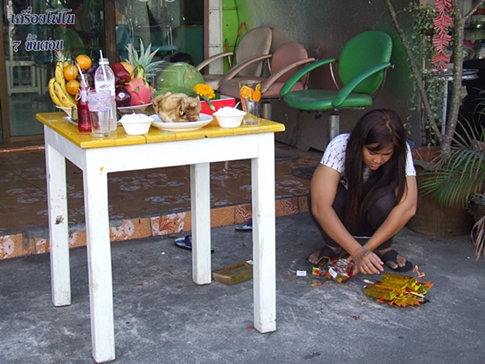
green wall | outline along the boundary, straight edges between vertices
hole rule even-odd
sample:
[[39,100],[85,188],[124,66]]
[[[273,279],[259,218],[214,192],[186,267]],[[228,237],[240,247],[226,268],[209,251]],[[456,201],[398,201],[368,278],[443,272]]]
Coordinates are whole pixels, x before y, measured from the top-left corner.
[[[246,1],[242,0],[222,0],[222,18],[224,47],[224,51],[226,51],[226,43],[230,52],[234,52],[236,44],[247,31],[255,27],[254,25],[254,21],[251,14],[251,10]],[[240,36],[238,37],[239,29],[244,22],[245,23],[242,27]],[[229,65],[226,62],[224,65],[226,72]]]

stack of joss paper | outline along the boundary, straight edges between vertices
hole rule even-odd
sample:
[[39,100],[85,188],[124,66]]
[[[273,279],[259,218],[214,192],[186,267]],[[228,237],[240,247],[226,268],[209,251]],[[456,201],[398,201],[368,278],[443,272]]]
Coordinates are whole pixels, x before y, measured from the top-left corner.
[[382,273],[382,281],[376,282],[369,282],[369,284],[364,287],[364,294],[370,297],[376,298],[378,302],[387,302],[391,305],[395,305],[404,307],[417,305],[428,302],[425,296],[434,284],[427,282],[419,281],[414,277],[388,273]]
[[[376,298],[378,302],[384,302],[402,307],[419,305],[423,303],[429,302],[425,296],[434,284],[428,282],[424,282],[413,276],[407,276],[390,273],[383,273],[381,277],[382,281],[372,282],[364,280],[367,284],[364,288],[364,294],[370,297]],[[314,266],[312,270],[312,275],[321,277],[325,277],[340,283],[345,283],[352,275],[353,263],[345,258],[337,258],[333,259],[323,259]],[[420,278],[425,274],[419,272],[416,265],[415,272]]]

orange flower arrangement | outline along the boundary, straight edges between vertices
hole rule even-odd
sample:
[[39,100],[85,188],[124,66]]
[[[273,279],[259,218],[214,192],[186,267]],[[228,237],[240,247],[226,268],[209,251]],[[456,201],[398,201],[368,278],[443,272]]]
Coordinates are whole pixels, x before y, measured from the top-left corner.
[[208,85],[204,84],[196,84],[193,89],[199,96],[208,98],[209,99],[214,99],[216,95],[215,94],[214,90]]
[[249,88],[251,87],[245,86],[241,87],[240,92],[240,96],[241,98],[250,99],[252,98],[255,102],[259,102],[261,98],[261,84],[258,83],[255,87],[255,89]]

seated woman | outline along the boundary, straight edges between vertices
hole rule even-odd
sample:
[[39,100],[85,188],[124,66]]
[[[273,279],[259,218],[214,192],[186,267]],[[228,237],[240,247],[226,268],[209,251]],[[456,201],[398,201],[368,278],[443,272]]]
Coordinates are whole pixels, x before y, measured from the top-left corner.
[[[360,272],[364,274],[378,274],[382,271],[384,263],[396,271],[410,271],[414,266],[392,248],[392,239],[406,224],[415,213],[417,202],[417,190],[416,175],[410,149],[406,141],[406,132],[398,115],[393,110],[373,110],[364,115],[358,122],[351,134],[342,134],[333,139],[326,149],[320,164],[312,177],[308,199],[309,209],[315,222],[319,228],[325,244],[323,248],[310,256],[309,261],[315,265],[323,257],[332,258],[340,256],[342,249],[351,254],[349,259],[354,265],[354,275]],[[362,245],[355,236],[368,236],[368,240]]]

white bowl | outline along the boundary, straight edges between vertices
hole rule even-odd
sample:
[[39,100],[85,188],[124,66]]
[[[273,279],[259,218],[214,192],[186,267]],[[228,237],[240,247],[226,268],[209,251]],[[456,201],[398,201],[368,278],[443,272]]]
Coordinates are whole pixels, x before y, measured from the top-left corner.
[[56,104],[56,108],[63,110],[67,115],[70,118],[72,118],[72,108],[70,107],[65,107],[57,106]]
[[122,124],[126,134],[131,135],[140,135],[148,133],[148,132],[153,121],[153,119],[143,114],[138,114],[132,113],[134,114],[125,115],[118,121]]
[[240,126],[244,117],[247,113],[235,108],[227,107],[223,107],[212,114],[217,118],[219,126],[225,128],[235,128]]

